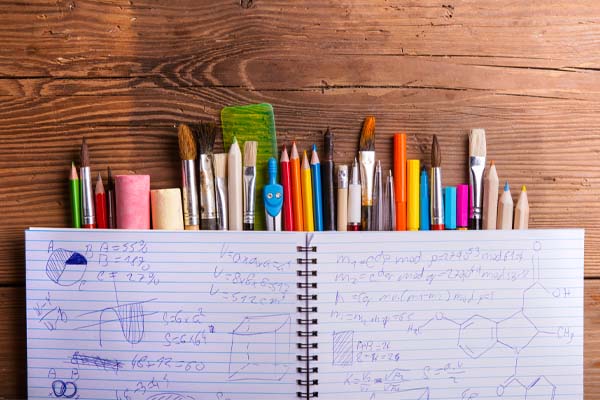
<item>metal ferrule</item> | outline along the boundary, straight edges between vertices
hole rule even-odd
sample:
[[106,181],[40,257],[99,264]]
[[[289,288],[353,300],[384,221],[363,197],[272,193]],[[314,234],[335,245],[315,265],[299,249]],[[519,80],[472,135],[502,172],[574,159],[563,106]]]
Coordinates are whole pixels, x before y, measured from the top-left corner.
[[199,159],[200,197],[201,219],[217,219],[216,208],[215,190],[214,183],[214,177],[212,165],[212,159],[211,155],[205,154],[200,154]]
[[281,212],[280,212],[275,216],[271,216],[265,209],[266,225],[267,231],[282,231],[282,227]]
[[254,223],[255,201],[255,188],[256,170],[254,166],[244,167],[243,176],[244,185],[243,196],[244,211],[243,220],[244,223],[252,224]]
[[94,197],[92,189],[91,172],[90,167],[80,167],[81,192],[82,220],[82,225],[95,225],[96,223],[94,204]]
[[443,205],[442,184],[441,168],[437,167],[435,168],[431,168],[430,185],[431,190],[430,207],[431,225],[444,225],[444,209]]
[[198,192],[195,170],[195,160],[182,160],[182,183],[183,203],[184,225],[189,226],[195,226],[200,224],[199,217]]
[[217,223],[217,230],[228,230],[228,210],[227,185],[226,178],[222,177],[215,177],[216,201]]
[[470,198],[470,208],[472,211],[469,217],[475,220],[482,220],[482,208],[483,186],[483,176],[485,165],[485,157],[477,157],[471,156],[469,162],[470,169],[469,180],[472,190],[473,195]]
[[359,158],[362,188],[361,197],[362,205],[372,206],[373,200],[374,172],[375,168],[375,151],[360,151],[359,154]]
[[339,167],[338,172],[337,188],[340,189],[347,189],[349,181],[348,176],[348,170],[347,166],[343,165]]

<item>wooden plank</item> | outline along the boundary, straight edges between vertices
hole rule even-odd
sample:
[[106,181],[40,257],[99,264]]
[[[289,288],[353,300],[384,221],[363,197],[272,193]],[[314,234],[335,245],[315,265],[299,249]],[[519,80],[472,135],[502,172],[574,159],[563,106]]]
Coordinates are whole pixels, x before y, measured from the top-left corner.
[[100,2],[88,0],[11,2],[0,5],[0,22],[3,45],[0,51],[0,74],[12,76],[139,76],[161,72],[171,76],[181,73],[188,77],[202,77],[201,81],[214,83],[225,77],[211,74],[217,64],[238,64],[240,58],[250,61],[275,54],[298,55],[326,61],[328,56],[335,54],[351,55],[360,65],[362,57],[376,54],[470,58],[486,64],[559,69],[592,68],[598,65],[597,42],[591,32],[599,21],[600,4],[593,0],[569,2],[563,0],[537,1],[524,5],[518,2],[504,3],[457,0],[447,4],[431,0],[410,3],[399,1],[368,1],[354,0],[343,2],[311,0],[297,1],[226,1],[204,2],[182,1],[175,2],[129,1]]
[[[24,288],[20,287],[13,288],[1,287],[0,292],[0,346],[4,349],[0,354],[0,375],[9,378],[4,380],[2,392],[0,398],[5,399],[26,398],[26,380],[25,323],[24,312],[25,308],[24,293]],[[585,332],[584,363],[585,399],[600,399],[600,284],[600,280],[586,280],[585,287]]]

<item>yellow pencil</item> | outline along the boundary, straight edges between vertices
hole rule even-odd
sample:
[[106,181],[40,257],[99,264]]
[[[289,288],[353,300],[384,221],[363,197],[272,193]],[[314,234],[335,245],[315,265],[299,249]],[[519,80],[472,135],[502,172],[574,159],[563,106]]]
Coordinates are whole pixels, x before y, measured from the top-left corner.
[[301,169],[302,194],[303,212],[304,220],[303,222],[304,226],[304,230],[310,232],[314,231],[314,222],[312,198],[312,186],[310,165],[308,159],[306,150],[304,151]]

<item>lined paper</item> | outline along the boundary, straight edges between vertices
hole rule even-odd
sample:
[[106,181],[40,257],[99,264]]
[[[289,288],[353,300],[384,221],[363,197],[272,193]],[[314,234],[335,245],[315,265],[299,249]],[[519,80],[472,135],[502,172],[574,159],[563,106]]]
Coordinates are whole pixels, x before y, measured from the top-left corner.
[[304,234],[294,233],[198,232],[70,230],[39,229],[26,231],[26,242],[28,390],[30,399],[65,398],[133,400],[201,400],[274,399],[295,398],[300,387],[296,385],[296,330],[297,283],[296,244],[304,242]]
[[530,230],[526,231],[496,231],[384,233],[368,232],[356,236],[341,234],[314,235],[312,242],[318,249],[318,254],[319,398],[419,400],[432,399],[572,400],[583,399],[583,230]]

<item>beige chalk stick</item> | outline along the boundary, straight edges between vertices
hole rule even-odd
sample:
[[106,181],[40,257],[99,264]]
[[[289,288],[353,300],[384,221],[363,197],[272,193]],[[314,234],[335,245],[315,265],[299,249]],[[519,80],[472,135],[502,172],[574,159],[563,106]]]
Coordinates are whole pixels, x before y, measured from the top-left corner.
[[181,193],[179,188],[172,188],[168,189],[151,190],[152,221],[153,229],[172,230],[184,230],[182,207]]

